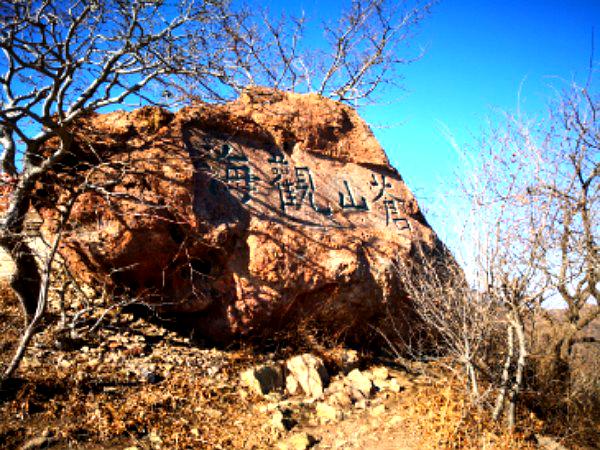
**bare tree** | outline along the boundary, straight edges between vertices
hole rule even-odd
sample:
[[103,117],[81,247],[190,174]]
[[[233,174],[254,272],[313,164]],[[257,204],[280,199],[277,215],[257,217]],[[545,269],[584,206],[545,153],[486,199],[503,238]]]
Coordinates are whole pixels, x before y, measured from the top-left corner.
[[[597,338],[585,332],[593,320],[599,317],[598,290],[600,263],[598,252],[600,181],[600,123],[598,119],[598,96],[587,89],[572,86],[561,94],[544,121],[531,120],[519,115],[505,114],[500,122],[486,133],[471,152],[464,152],[466,176],[461,176],[459,190],[451,195],[462,201],[458,209],[468,212],[466,217],[459,218],[460,229],[453,238],[455,250],[465,271],[437,266],[435,255],[422,252],[419,263],[411,267],[399,266],[400,278],[419,315],[430,328],[452,358],[463,365],[473,398],[479,400],[478,379],[483,375],[497,393],[490,405],[492,417],[498,421],[505,417],[510,428],[516,427],[519,397],[526,384],[525,374],[531,367],[531,324],[535,325],[535,318],[544,315],[553,325],[552,340],[546,351],[553,361],[551,376],[567,390],[570,355],[575,344],[593,345]],[[567,306],[566,321],[546,312],[547,305],[560,300]]]
[[[420,0],[396,2],[385,0],[352,0],[335,23],[325,21],[322,25],[324,35],[322,43],[306,41],[310,23],[305,16],[296,17],[283,15],[276,20],[264,10],[258,14],[251,8],[240,8],[233,14],[223,14],[224,37],[222,75],[221,79],[234,93],[238,93],[249,85],[268,86],[288,91],[303,92],[312,92],[340,101],[357,105],[372,98],[375,92],[384,85],[399,84],[402,78],[399,68],[421,56],[422,50],[409,50],[412,35],[418,25],[429,12],[434,2]],[[228,90],[221,90],[221,96],[227,95]]]
[[[596,338],[585,334],[587,326],[600,315],[598,303],[598,288],[600,264],[598,241],[600,222],[598,214],[600,195],[600,129],[598,117],[598,94],[577,86],[570,86],[551,107],[545,120],[530,120],[521,115],[506,114],[503,121],[484,136],[476,151],[476,172],[463,186],[463,193],[472,200],[488,240],[476,263],[484,276],[484,291],[505,309],[507,347],[502,374],[502,383],[493,416],[498,419],[504,410],[505,400],[510,401],[507,415],[509,426],[515,426],[515,411],[530,353],[530,344],[526,331],[526,322],[534,322],[534,313],[544,315],[554,325],[553,340],[548,350],[554,362],[553,368],[568,367],[572,346],[578,342],[593,343]],[[546,311],[547,306],[560,300],[567,307],[566,321],[561,321]],[[565,371],[555,370],[551,376],[558,378],[565,377]]]
[[575,336],[599,315],[598,298],[600,263],[598,240],[600,221],[598,214],[600,198],[600,127],[598,94],[573,85],[554,103],[547,121],[539,122],[526,121],[519,116],[508,116],[502,128],[486,138],[486,150],[490,156],[483,168],[488,181],[488,207],[502,208],[506,212],[498,221],[498,234],[502,247],[496,250],[505,268],[523,278],[522,285],[513,290],[530,292],[525,297],[539,305],[548,300],[562,300],[567,308],[567,325],[552,345],[553,351],[558,359],[567,357],[573,344],[581,340]]
[[[36,184],[46,174],[68,169],[65,160],[72,148],[73,134],[71,129],[73,122],[87,112],[123,102],[130,94],[145,98],[143,92],[154,83],[164,82],[166,76],[186,72],[201,77],[210,77],[211,57],[190,55],[185,50],[191,34],[202,32],[219,13],[211,3],[183,2],[171,16],[165,16],[160,2],[74,2],[67,6],[61,2],[43,1],[39,2],[17,1],[2,6],[0,44],[4,55],[0,117],[0,133],[3,150],[1,160],[5,183],[9,183],[11,190],[9,204],[0,222],[0,244],[13,258],[16,268],[11,283],[20,300],[28,321],[34,316],[41,286],[41,279],[33,253],[22,236],[23,225]],[[57,144],[49,154],[45,146],[52,138]]]
[[420,247],[413,250],[413,261],[410,263],[399,261],[396,266],[402,289],[406,292],[415,308],[417,315],[429,332],[428,338],[432,340],[438,350],[438,356],[451,357],[449,368],[454,371],[455,362],[464,368],[463,375],[467,382],[472,400],[476,403],[482,399],[479,385],[480,372],[485,369],[485,363],[494,323],[496,305],[482,291],[472,288],[465,277],[462,268],[456,263],[451,263],[455,260],[446,248],[433,251]]

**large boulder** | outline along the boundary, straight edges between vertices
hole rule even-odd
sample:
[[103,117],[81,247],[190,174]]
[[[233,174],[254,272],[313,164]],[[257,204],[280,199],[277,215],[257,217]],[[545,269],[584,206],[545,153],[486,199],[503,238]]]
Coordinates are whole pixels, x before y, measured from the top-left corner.
[[[77,124],[75,144],[87,159],[78,172],[62,176],[61,185],[80,183],[85,173],[87,190],[77,199],[60,250],[75,276],[82,282],[122,295],[131,295],[153,306],[162,314],[175,314],[181,323],[194,327],[199,334],[220,342],[239,336],[268,333],[310,319],[328,333],[342,337],[359,337],[372,328],[367,325],[391,315],[411,311],[394,271],[397,261],[410,259],[417,245],[435,252],[442,246],[425,220],[414,197],[363,120],[350,107],[313,94],[304,95],[254,88],[233,102],[217,105],[201,104],[172,113],[156,108],[89,116]],[[67,191],[45,186],[37,206],[46,219],[45,232],[53,232],[51,206],[64,201]]]

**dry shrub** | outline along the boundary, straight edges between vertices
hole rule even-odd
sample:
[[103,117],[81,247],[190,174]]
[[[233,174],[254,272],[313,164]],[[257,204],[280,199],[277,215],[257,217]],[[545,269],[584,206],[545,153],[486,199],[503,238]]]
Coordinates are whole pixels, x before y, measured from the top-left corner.
[[564,438],[569,443],[594,448],[600,440],[600,345],[586,343],[574,345],[568,361],[560,361],[546,353],[548,348],[540,347],[534,348],[528,394],[525,398],[526,404],[545,421],[544,433]]
[[446,370],[441,370],[442,375],[432,381],[430,385],[422,387],[416,391],[405,413],[417,423],[418,432],[423,438],[424,448],[437,449],[533,449],[538,448],[532,438],[534,432],[540,429],[542,423],[529,414],[519,418],[520,427],[512,433],[506,428],[491,419],[488,411],[474,404],[468,396],[464,378],[460,378]]

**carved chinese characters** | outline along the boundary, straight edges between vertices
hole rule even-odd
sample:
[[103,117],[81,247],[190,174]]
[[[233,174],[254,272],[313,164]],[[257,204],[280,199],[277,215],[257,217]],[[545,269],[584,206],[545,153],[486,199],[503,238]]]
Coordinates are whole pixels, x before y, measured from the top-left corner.
[[[380,219],[385,226],[400,231],[412,229],[397,185],[403,184],[398,175],[382,173],[353,164],[349,165],[310,155],[298,148],[285,152],[276,147],[264,149],[261,145],[224,138],[219,139],[198,133],[195,140],[196,149],[200,148],[200,158],[203,162],[196,167],[206,171],[209,175],[221,181],[226,187],[241,203],[249,208],[265,209],[267,213],[299,220],[306,226],[334,227],[346,227],[360,220],[360,216],[369,221]],[[356,180],[369,180],[360,184]],[[338,176],[325,175],[333,172]],[[320,168],[327,169],[322,174]]]

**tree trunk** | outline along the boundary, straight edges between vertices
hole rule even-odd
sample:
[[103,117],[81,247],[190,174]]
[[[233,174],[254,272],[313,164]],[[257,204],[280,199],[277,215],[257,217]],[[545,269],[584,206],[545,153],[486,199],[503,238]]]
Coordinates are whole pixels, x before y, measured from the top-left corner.
[[25,219],[30,203],[30,193],[33,182],[31,181],[18,187],[14,194],[7,212],[0,222],[0,245],[10,256],[15,265],[15,271],[11,280],[11,285],[20,301],[22,306],[26,322],[29,323],[35,315],[42,281],[34,253],[26,241],[23,231]]
[[501,382],[501,386],[496,399],[496,404],[492,416],[495,421],[499,420],[504,410],[505,401],[510,381],[510,369],[514,354],[514,329],[512,324],[507,324],[507,353],[502,373]]
[[514,429],[516,424],[516,409],[519,396],[523,383],[523,379],[528,356],[527,345],[524,325],[521,317],[516,310],[513,314],[512,324],[516,333],[519,355],[518,354],[516,373],[509,397],[508,425],[510,429]]
[[16,267],[15,271],[11,279],[11,286],[14,290],[21,303],[26,321],[28,324],[35,314],[40,290],[41,278],[35,257],[33,252],[29,246],[25,241],[24,236],[19,235],[8,239],[8,243],[2,246],[10,255]]

